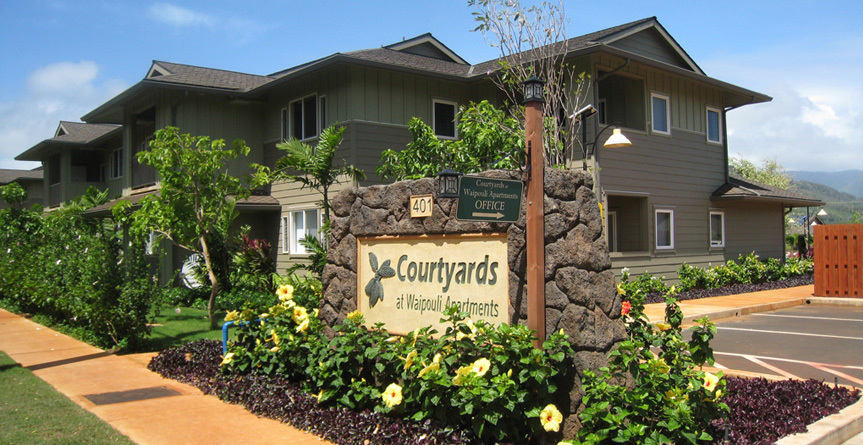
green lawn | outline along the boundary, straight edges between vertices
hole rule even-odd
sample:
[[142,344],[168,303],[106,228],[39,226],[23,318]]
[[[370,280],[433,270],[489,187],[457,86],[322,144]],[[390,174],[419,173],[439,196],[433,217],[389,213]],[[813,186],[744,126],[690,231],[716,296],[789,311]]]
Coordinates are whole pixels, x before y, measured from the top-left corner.
[[133,444],[133,442],[94,415],[80,407],[26,369],[21,367],[5,354],[0,351],[0,422],[0,443],[5,444]]
[[157,317],[150,336],[144,339],[136,352],[155,352],[203,338],[221,340],[221,327],[223,323],[224,313],[216,313],[219,328],[215,330],[210,330],[206,310],[190,308],[166,307],[161,308],[160,313]]

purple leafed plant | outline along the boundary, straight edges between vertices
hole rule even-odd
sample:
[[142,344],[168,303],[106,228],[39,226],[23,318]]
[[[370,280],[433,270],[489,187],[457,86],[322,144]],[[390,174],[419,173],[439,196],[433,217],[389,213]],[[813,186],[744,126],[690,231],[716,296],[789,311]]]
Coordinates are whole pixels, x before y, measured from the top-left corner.
[[815,380],[790,380],[772,382],[762,378],[727,378],[727,395],[723,398],[730,409],[728,418],[714,422],[716,444],[756,445],[773,443],[780,438],[792,434],[805,432],[808,425],[824,417],[837,413],[843,408],[857,402],[860,396],[860,390],[853,390],[843,387],[833,387]]
[[[722,287],[707,289],[693,289],[677,294],[676,298],[680,301],[720,296],[732,295],[759,291],[779,289],[813,284],[814,279],[812,274],[793,277],[787,279],[760,283],[746,284],[736,284]],[[645,303],[661,303],[665,301],[664,297],[665,293],[655,292],[650,292],[645,295]]]

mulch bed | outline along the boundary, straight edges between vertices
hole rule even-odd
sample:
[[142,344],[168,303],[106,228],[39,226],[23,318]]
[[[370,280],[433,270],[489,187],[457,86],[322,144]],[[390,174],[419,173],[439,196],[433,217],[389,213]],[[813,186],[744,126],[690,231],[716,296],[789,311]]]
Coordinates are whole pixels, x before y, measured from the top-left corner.
[[[149,369],[162,375],[196,387],[225,401],[243,406],[254,414],[275,419],[339,444],[466,444],[479,443],[469,431],[452,431],[432,421],[417,422],[389,417],[368,410],[359,412],[343,408],[320,406],[315,397],[302,391],[294,381],[257,375],[224,375],[218,370],[221,359],[221,342],[214,340],[199,340],[179,347],[163,351],[149,362]],[[806,425],[856,402],[861,391],[830,386],[814,380],[770,382],[764,379],[727,378],[726,394],[723,399],[731,409],[729,417],[712,425],[715,444],[768,444],[785,435],[805,431]]]
[[[806,285],[810,285],[814,283],[814,276],[810,274],[790,278],[783,280],[749,284],[737,284],[723,287],[708,289],[692,289],[678,294],[677,299],[681,301],[712,297],[723,296],[754,292],[768,290],[773,290]],[[661,303],[665,301],[664,294],[656,292],[650,292],[645,295],[645,303]]]

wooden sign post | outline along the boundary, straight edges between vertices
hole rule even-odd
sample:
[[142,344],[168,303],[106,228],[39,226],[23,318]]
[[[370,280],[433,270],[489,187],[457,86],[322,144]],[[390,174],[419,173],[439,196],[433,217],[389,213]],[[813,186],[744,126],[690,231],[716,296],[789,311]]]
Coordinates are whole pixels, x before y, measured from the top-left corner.
[[533,343],[536,347],[540,347],[545,338],[545,275],[544,208],[544,150],[542,141],[543,131],[543,103],[542,90],[544,82],[534,76],[524,82],[525,90],[525,124],[526,146],[528,152],[529,162],[527,189],[526,222],[527,298],[527,322],[528,328],[535,331],[539,339]]

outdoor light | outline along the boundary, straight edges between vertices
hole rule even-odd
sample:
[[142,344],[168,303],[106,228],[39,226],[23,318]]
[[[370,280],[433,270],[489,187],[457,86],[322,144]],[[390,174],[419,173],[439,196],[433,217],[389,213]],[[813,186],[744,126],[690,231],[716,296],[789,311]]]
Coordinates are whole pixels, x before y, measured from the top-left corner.
[[620,148],[629,147],[632,145],[631,141],[622,134],[620,129],[614,128],[612,134],[604,144],[604,147],[611,148]]
[[544,103],[543,90],[545,81],[541,80],[535,76],[532,76],[523,82],[524,88],[524,99],[521,104],[525,104],[531,102],[537,102]]
[[459,195],[459,179],[463,174],[448,168],[447,168],[442,171],[437,175],[438,179],[438,189],[437,198],[457,198]]
[[825,209],[822,208],[817,214],[817,216],[828,216],[828,214]]

